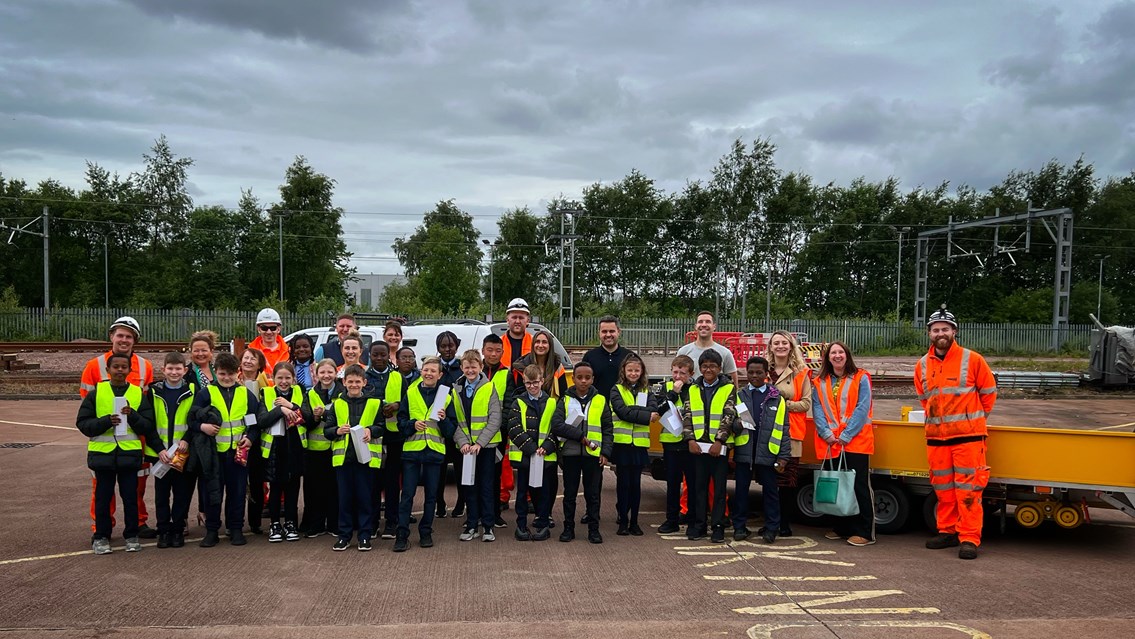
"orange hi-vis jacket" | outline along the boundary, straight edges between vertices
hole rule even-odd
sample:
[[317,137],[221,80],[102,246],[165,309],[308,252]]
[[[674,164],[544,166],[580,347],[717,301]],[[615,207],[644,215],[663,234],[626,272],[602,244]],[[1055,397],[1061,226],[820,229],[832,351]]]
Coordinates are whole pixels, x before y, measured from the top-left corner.
[[281,361],[288,361],[290,358],[290,350],[282,336],[277,336],[277,348],[269,350],[264,344],[262,337],[258,336],[246,346],[252,348],[259,350],[264,354],[266,361],[266,366],[264,370],[265,375],[271,378],[273,374],[273,370],[276,364]]
[[[83,398],[96,387],[100,381],[110,381],[106,373],[107,359],[112,355],[111,351],[87,361],[81,376],[79,393]],[[153,368],[150,362],[136,354],[131,355],[131,369],[126,378],[127,383],[137,386],[145,390],[153,383]]]
[[515,360],[531,352],[532,346],[533,335],[526,330],[522,342],[520,354],[513,357],[510,336],[507,332],[502,336],[503,348],[503,352],[501,360],[505,365],[511,367]]
[[996,381],[989,367],[982,355],[953,343],[943,358],[937,356],[933,347],[920,360],[915,370],[914,383],[917,394],[925,412],[925,435],[928,440],[947,440],[964,437],[983,436],[987,434],[986,417],[994,407],[997,392]]
[[[833,398],[832,377],[826,376],[814,380],[819,406],[813,405],[813,411],[822,411],[824,419],[830,428],[833,435],[838,439],[847,425],[859,402],[859,389],[865,377],[870,385],[870,378],[864,370],[857,370],[855,374],[845,379],[840,387],[838,398]],[[844,451],[869,455],[874,453],[873,405],[868,408],[867,421],[844,447]],[[815,439],[817,455],[824,458],[829,445],[821,439],[817,433]]]
[[[807,411],[799,412],[790,412],[788,413],[790,429],[790,438],[794,440],[802,441],[805,436],[807,428]],[[793,393],[792,397],[786,397],[785,400],[798,401],[804,400],[804,387],[811,374],[810,369],[804,369],[796,374],[793,379]]]

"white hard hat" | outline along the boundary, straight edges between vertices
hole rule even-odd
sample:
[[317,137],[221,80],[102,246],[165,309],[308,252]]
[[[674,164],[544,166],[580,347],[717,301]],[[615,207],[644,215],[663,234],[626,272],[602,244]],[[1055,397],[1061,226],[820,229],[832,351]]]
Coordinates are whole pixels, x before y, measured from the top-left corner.
[[116,328],[122,327],[131,330],[134,334],[136,340],[140,339],[140,327],[136,319],[130,316],[122,316],[110,325],[108,333],[113,333]]
[[506,313],[510,313],[514,311],[521,311],[530,314],[529,304],[522,298],[514,298],[509,301]]
[[281,318],[278,312],[271,308],[263,308],[258,314],[256,320],[256,325],[267,324],[282,324]]
[[938,322],[942,322],[950,324],[956,329],[958,328],[958,324],[955,315],[947,309],[945,304],[942,304],[939,310],[936,311],[930,315],[927,321],[927,327]]

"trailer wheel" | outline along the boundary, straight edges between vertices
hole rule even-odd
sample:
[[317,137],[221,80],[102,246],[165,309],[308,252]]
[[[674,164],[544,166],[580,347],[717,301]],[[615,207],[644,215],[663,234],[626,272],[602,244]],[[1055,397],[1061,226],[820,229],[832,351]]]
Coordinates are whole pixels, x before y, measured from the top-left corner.
[[809,482],[800,485],[795,492],[795,499],[794,501],[798,517],[798,521],[806,525],[819,525],[824,517],[822,513],[817,512],[814,508],[813,501],[813,494],[814,488],[813,483]]
[[1044,520],[1044,516],[1039,508],[1033,504],[1018,504],[1013,515],[1017,523],[1024,528],[1037,528]]
[[905,527],[910,516],[910,501],[905,491],[899,483],[887,481],[873,487],[876,531],[881,533],[888,534],[898,533]]
[[927,530],[933,532],[937,532],[936,508],[937,504],[937,500],[936,495],[932,492],[926,496],[923,501],[922,510],[923,522]]
[[1054,521],[1060,526],[1066,529],[1072,529],[1080,526],[1083,522],[1083,518],[1081,510],[1075,507],[1066,505],[1057,509],[1053,517]]

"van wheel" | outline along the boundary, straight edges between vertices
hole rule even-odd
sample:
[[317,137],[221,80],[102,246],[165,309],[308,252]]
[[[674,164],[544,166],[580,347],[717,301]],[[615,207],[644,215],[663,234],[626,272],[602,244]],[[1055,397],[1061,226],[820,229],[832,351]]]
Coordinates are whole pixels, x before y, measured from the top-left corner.
[[899,533],[906,525],[909,519],[911,510],[910,501],[903,487],[896,482],[885,482],[878,486],[873,487],[876,531],[885,534]]

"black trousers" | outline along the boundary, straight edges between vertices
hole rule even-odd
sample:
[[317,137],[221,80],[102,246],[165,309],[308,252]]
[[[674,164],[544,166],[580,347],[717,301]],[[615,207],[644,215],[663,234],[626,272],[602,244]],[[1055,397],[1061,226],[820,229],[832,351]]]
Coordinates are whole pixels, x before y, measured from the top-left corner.
[[562,456],[563,470],[564,495],[563,508],[565,530],[574,530],[576,518],[576,503],[581,477],[583,484],[585,513],[589,518],[588,531],[598,531],[602,483],[602,470],[598,457],[585,453],[577,456]]
[[[699,526],[695,530],[705,531],[707,516],[711,527],[724,526],[724,520],[727,490],[726,483],[728,471],[727,457],[723,454],[717,457],[704,453],[695,456],[695,496],[688,500],[688,505],[694,505],[689,509],[690,525]],[[713,505],[709,504],[709,488],[711,481],[714,488]]]
[[615,468],[616,476],[616,507],[617,521],[620,526],[626,524],[637,523],[641,500],[641,481],[643,466],[637,465],[617,464]]
[[301,485],[301,477],[297,475],[285,481],[276,481],[270,482],[270,488],[268,506],[271,522],[280,522],[282,513],[285,521],[294,523],[298,521],[298,502]]
[[303,481],[304,512],[301,527],[306,532],[320,532],[325,531],[334,532],[338,530],[338,483],[332,463],[332,454],[330,449],[323,451],[306,450]]
[[339,511],[338,530],[339,538],[350,540],[357,529],[359,540],[370,539],[373,527],[372,512],[373,469],[367,465],[349,459],[336,469],[336,477],[338,484]]
[[[206,530],[218,531],[222,523],[221,517],[222,501],[224,508],[224,526],[230,530],[241,530],[244,525],[244,515],[248,484],[248,468],[235,462],[234,449],[217,453],[217,462],[221,469],[223,489],[222,500],[214,503],[207,498],[207,493],[202,495],[206,504]],[[249,452],[250,459],[256,451],[254,449]]]
[[666,476],[666,512],[665,523],[678,525],[680,517],[680,505],[683,480],[690,486],[694,486],[694,467],[693,460],[694,456],[689,453],[687,442],[683,441],[675,444],[663,444],[663,458]]
[[155,489],[154,493],[157,530],[159,534],[180,533],[185,530],[192,494],[194,481],[181,472],[171,469],[161,478],[154,477]]
[[836,518],[833,528],[836,532],[845,537],[860,536],[870,540],[875,540],[874,497],[870,482],[870,455],[863,453],[843,452],[847,467],[856,471],[854,490],[860,513],[849,517]]
[[373,531],[376,535],[380,524],[381,515],[384,511],[383,506],[385,484],[386,464],[384,461],[383,467],[377,469],[371,468],[372,482],[371,496],[372,500],[371,506]]
[[[385,501],[385,516],[388,527],[397,526],[401,496],[402,472],[402,452],[403,442],[399,441],[384,442],[384,449],[386,453],[382,471],[383,481],[383,493]],[[387,431],[386,436],[390,436],[390,431]],[[377,520],[378,511],[375,511]]]
[[137,538],[139,529],[137,501],[138,482],[137,469],[121,469],[117,470],[95,470],[95,532],[92,539],[110,539],[112,531],[110,505],[113,501],[116,482],[123,506],[122,519],[124,523],[124,539]]
[[538,488],[529,488],[529,468],[527,464],[523,465],[516,464],[517,472],[517,488],[515,508],[518,529],[527,531],[529,510],[528,495],[532,495],[532,503],[535,513],[533,524],[537,529],[547,528],[551,522],[551,514],[555,493],[550,491],[551,477],[557,475],[556,465],[552,463],[536,461],[543,464],[543,485]]

